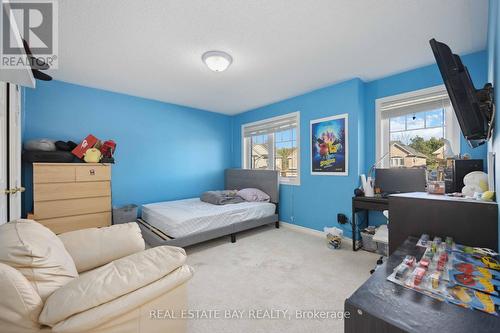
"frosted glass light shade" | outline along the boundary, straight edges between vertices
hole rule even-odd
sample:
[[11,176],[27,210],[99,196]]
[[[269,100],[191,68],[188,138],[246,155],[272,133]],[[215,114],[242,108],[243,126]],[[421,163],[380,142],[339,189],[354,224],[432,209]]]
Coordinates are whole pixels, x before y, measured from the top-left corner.
[[232,57],[228,54],[224,52],[220,51],[208,51],[201,56],[203,61],[209,69],[215,72],[222,72],[226,70],[231,65],[232,61]]

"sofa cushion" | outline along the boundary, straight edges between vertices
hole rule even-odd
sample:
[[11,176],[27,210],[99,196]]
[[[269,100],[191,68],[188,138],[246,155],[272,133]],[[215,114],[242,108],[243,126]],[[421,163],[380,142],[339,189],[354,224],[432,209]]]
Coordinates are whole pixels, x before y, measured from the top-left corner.
[[141,231],[137,223],[132,222],[130,223],[113,225],[108,227],[83,229],[60,234],[58,236],[71,256],[79,273],[101,266],[114,260],[145,250],[145,243],[142,237]]
[[53,292],[59,288],[79,276],[78,275],[75,265],[60,239],[52,232],[41,224],[31,220],[19,220],[7,223],[0,226],[0,262],[10,266],[18,270],[28,280],[39,295],[44,300]]
[[[185,332],[185,330],[171,330],[171,324],[164,323],[152,331],[152,326],[154,321],[150,317],[150,312],[156,310],[167,310],[173,312],[177,315],[186,310],[185,287],[184,283],[192,277],[193,271],[191,267],[187,265],[183,265],[160,279],[141,288],[100,305],[72,315],[66,319],[52,326],[52,332],[59,333],[98,332],[103,332],[105,329],[100,330],[95,328],[111,327],[110,320],[115,324],[120,321],[135,318],[134,325],[134,329],[129,332]],[[129,331],[116,329],[116,332]],[[183,319],[179,318],[172,321],[179,321]],[[43,322],[44,317],[40,316]]]
[[186,259],[185,251],[181,248],[166,246],[159,246],[117,260],[98,268],[87,272],[56,291],[47,299],[39,319],[42,324],[53,326],[75,314],[82,312],[138,290],[162,278],[183,265]]
[[17,270],[10,266],[0,263],[0,331],[5,332],[25,332],[38,331],[39,327],[38,318],[43,306],[43,303],[40,297],[33,287],[23,275]]

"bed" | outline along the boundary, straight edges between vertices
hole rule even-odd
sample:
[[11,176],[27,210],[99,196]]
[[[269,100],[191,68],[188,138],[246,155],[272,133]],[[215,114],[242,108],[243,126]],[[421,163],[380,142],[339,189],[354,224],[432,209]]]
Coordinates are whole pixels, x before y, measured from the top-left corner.
[[270,196],[270,202],[244,202],[235,204],[215,205],[204,202],[197,198],[147,204],[142,206],[142,214],[138,222],[147,243],[152,246],[167,245],[184,247],[223,236],[231,235],[231,241],[236,242],[236,233],[263,225],[273,223],[279,228],[278,206],[279,202],[278,181],[278,171],[268,170],[226,169],[225,174],[225,189],[238,190],[251,187],[260,189]]

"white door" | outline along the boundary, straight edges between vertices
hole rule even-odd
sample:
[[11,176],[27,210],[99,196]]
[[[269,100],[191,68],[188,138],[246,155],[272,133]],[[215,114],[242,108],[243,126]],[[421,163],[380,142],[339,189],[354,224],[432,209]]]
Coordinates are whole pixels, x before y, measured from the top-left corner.
[[11,194],[10,193],[9,208],[9,220],[11,221],[21,218],[21,193],[24,192],[24,188],[21,183],[21,144],[21,94],[19,85],[9,84],[9,136],[9,146],[8,150],[9,158],[9,184],[11,189],[15,189],[17,191]]
[[8,218],[7,213],[8,197],[5,191],[7,190],[8,183],[7,178],[7,134],[7,108],[6,83],[0,81],[0,224],[7,222]]

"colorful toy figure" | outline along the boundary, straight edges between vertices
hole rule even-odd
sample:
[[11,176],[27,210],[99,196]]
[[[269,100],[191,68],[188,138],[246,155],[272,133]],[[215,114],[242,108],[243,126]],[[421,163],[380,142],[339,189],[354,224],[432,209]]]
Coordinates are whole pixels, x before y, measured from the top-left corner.
[[499,261],[493,258],[489,257],[482,257],[481,260],[485,266],[491,269],[498,270],[500,270],[500,265]]
[[437,244],[434,240],[431,244],[431,249],[433,253],[436,253],[437,251]]
[[423,257],[429,259],[427,260],[432,260],[434,256],[434,254],[432,250],[431,249],[427,249],[423,256]]
[[422,258],[419,263],[419,267],[421,267],[425,269],[427,269],[429,267],[430,261],[426,258]]
[[473,273],[475,270],[475,266],[469,263],[462,262],[454,265],[453,268],[468,275],[473,275]]
[[460,286],[455,286],[448,289],[448,295],[446,299],[452,303],[461,306],[465,308],[472,308],[477,309],[490,314],[498,315],[494,308],[500,304],[500,299],[490,296],[490,295]]
[[431,280],[432,288],[437,289],[438,289],[441,275],[442,274],[438,271],[436,271],[432,273],[430,278]]
[[483,277],[489,280],[493,279],[500,280],[500,272],[493,271],[487,268],[483,267],[479,267],[474,265],[470,263],[462,262],[454,260],[453,263],[452,270],[449,271],[450,274],[455,274],[459,272],[469,275]]
[[414,271],[414,285],[416,286],[420,285],[426,272],[426,269],[421,267],[417,267]]
[[443,252],[439,257],[438,263],[437,264],[437,268],[439,271],[443,271],[445,266],[448,260],[448,254],[445,252]]
[[430,238],[428,234],[422,234],[421,239],[420,237],[421,243],[422,246],[426,246],[429,241]]
[[452,272],[449,277],[450,281],[450,285],[460,285],[466,287],[473,288],[473,289],[497,296],[498,296],[498,288],[500,285],[500,281],[494,280],[489,280],[483,277],[471,275],[469,275],[462,273],[457,274]]
[[409,266],[408,266],[405,264],[401,265],[400,265],[396,271],[395,278],[399,280],[402,280],[406,274],[409,270]]
[[413,267],[415,263],[416,259],[414,256],[407,255],[403,261],[404,264],[408,266]]
[[486,267],[493,270],[499,271],[500,269],[500,264],[498,260],[490,256],[480,255],[463,254],[466,252],[461,251],[457,251],[453,253],[455,258],[456,259],[460,261],[471,263],[477,266],[484,267]]

